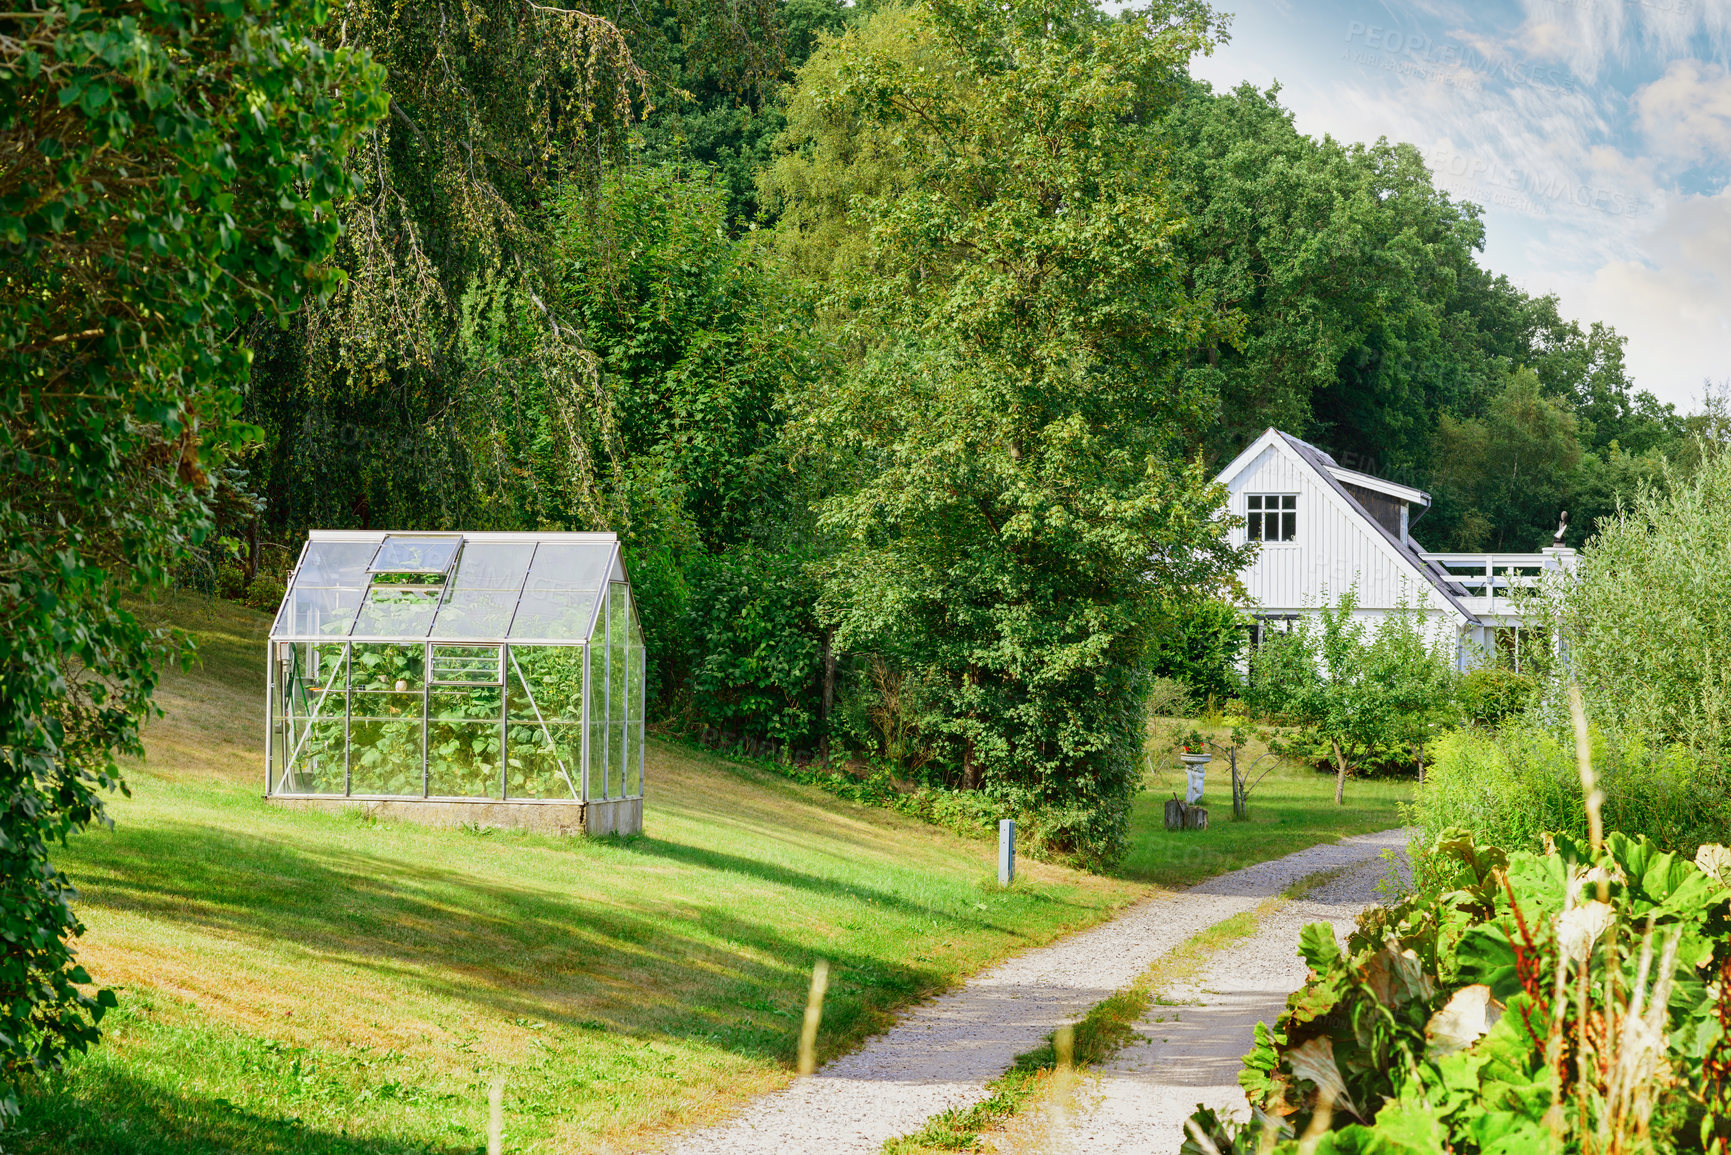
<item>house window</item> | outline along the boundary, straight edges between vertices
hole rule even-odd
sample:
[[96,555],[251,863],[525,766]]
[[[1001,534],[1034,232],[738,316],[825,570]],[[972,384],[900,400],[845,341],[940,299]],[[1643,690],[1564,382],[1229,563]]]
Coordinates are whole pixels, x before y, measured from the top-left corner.
[[1248,540],[1271,542],[1288,542],[1296,539],[1296,495],[1249,495],[1247,499]]
[[1258,614],[1252,616],[1250,627],[1250,649],[1255,651],[1268,642],[1272,637],[1291,633],[1297,628],[1298,614]]

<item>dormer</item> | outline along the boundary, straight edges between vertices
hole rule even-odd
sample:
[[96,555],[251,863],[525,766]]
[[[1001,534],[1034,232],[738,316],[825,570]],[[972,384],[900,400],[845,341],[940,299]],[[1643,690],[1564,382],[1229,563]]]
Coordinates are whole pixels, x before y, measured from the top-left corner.
[[1425,492],[1329,463],[1326,470],[1342,487],[1376,521],[1403,544],[1408,542],[1410,525],[1417,521],[1430,507],[1430,496]]

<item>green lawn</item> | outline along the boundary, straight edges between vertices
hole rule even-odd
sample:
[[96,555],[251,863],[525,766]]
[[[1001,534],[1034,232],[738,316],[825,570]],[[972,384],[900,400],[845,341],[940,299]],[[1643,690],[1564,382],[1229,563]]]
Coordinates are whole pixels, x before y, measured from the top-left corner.
[[[1390,829],[1403,823],[1399,807],[1411,800],[1415,787],[1411,780],[1348,780],[1344,806],[1334,803],[1335,776],[1281,760],[1250,796],[1248,821],[1231,820],[1230,774],[1224,756],[1217,755],[1208,768],[1204,804],[1209,810],[1209,829],[1177,833],[1164,830],[1164,803],[1173,796],[1184,797],[1186,779],[1174,753],[1161,748],[1152,760],[1155,767],[1145,777],[1145,788],[1133,806],[1131,849],[1117,872],[1123,878],[1169,887],[1185,886],[1214,875],[1350,835]],[[1225,741],[1229,730],[1192,719],[1176,720],[1180,729],[1200,728],[1212,741]],[[1254,738],[1241,755],[1240,766],[1247,769],[1268,747]],[[1174,730],[1174,720],[1166,719],[1153,726],[1159,743]],[[1265,762],[1254,773],[1259,774],[1270,765]]]
[[483,1142],[489,1082],[505,1077],[505,1151],[642,1151],[676,1130],[721,1118],[750,1096],[788,1081],[812,961],[832,962],[819,1058],[855,1047],[905,1008],[1005,956],[1100,920],[1153,891],[1351,832],[1392,826],[1398,789],[1355,782],[1344,812],[1333,806],[1328,779],[1288,771],[1264,784],[1249,824],[1232,824],[1217,807],[1211,831],[1171,835],[1159,827],[1164,780],[1138,802],[1135,847],[1120,876],[1105,878],[1026,861],[1009,893],[995,887],[995,847],[667,743],[650,746],[645,837],[606,841],[450,830],[280,810],[260,800],[264,615],[222,602],[183,597],[156,611],[200,637],[201,666],[166,678],[159,700],[168,713],[147,730],[148,764],[130,770],[133,797],[115,801],[116,827],[79,836],[59,859],[81,889],[82,961],[121,998],[102,1045],[58,1076],[25,1090],[22,1116],[0,1139],[9,1153],[476,1152]]
[[259,799],[264,615],[222,603],[174,602],[168,616],[200,633],[203,667],[166,681],[161,700],[169,715],[149,730],[150,763],[131,772],[133,796],[114,805],[115,829],[86,833],[60,859],[82,891],[82,958],[100,983],[121,988],[105,1044],[26,1096],[22,1119],[2,1138],[8,1152],[474,1152],[483,1141],[488,1083],[505,1075],[506,1151],[641,1150],[672,1128],[699,1124],[788,1079],[813,960],[833,963],[819,1055],[833,1055],[885,1026],[900,1007],[954,984],[993,960],[1098,920],[1148,892],[1146,885],[1030,863],[1009,893],[995,887],[995,847],[665,744],[651,749],[645,837],[603,841],[452,831],[280,810]]

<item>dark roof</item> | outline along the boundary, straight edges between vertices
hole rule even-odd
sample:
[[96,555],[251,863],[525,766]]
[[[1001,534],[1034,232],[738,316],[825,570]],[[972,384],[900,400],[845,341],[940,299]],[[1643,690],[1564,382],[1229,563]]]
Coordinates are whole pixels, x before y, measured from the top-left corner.
[[1329,454],[1303,440],[1281,432],[1281,436],[1314,471],[1356,511],[1373,530],[1382,536],[1469,621],[1477,623],[1478,619],[1464,605],[1451,587],[1452,577],[1441,565],[1423,557],[1422,553],[1410,537],[1404,542],[1385,527],[1329,472],[1329,467],[1339,467]]

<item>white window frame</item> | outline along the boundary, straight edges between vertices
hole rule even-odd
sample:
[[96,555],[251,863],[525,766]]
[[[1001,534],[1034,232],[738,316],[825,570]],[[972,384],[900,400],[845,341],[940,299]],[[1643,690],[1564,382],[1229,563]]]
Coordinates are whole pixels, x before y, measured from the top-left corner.
[[[1266,545],[1290,545],[1298,542],[1298,493],[1257,493],[1245,495],[1246,541],[1259,541]],[[1280,520],[1281,537],[1267,537],[1265,516],[1268,512],[1276,514]],[[1271,501],[1279,503],[1271,508],[1265,504]]]

